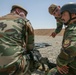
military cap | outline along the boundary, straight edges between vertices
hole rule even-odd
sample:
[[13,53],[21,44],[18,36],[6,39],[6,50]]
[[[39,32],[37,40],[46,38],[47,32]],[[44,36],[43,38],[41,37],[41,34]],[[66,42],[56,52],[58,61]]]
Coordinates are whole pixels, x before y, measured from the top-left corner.
[[57,5],[53,4],[52,3],[48,9],[49,12],[52,16],[53,11],[57,8]]
[[16,8],[19,8],[25,11],[26,14],[28,14],[27,10],[26,10],[22,7],[18,5],[13,5],[11,11]]

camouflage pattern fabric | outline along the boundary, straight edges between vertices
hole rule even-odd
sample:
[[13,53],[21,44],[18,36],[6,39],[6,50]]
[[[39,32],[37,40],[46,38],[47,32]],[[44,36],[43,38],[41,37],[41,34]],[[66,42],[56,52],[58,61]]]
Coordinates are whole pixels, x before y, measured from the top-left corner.
[[[8,75],[13,72],[19,68],[20,69],[19,72],[21,72],[21,73],[25,71],[25,66],[27,65],[26,60],[26,59],[25,55],[22,55],[23,52],[22,47],[22,36],[23,32],[22,31],[23,27],[25,27],[25,25],[26,21],[18,16],[19,15],[12,14],[8,14],[8,15],[1,17],[0,18],[0,75]],[[8,71],[11,69],[12,68],[12,71]],[[20,73],[16,74],[16,75],[20,75],[18,74]],[[11,67],[14,67],[14,71],[13,68]],[[26,28],[25,29],[26,31]]]
[[[66,27],[65,31],[62,44],[62,48],[60,53],[57,58],[57,64],[59,67],[66,66],[66,64],[69,68],[69,73],[67,74],[61,74],[64,75],[76,75],[76,22],[73,23],[67,26],[67,29]],[[48,75],[57,75],[55,74],[50,74],[53,72],[50,71]],[[57,70],[52,70],[55,71]],[[57,73],[57,72],[56,71],[56,73]]]
[[61,31],[63,26],[63,22],[62,22],[61,18],[59,18],[55,17],[57,24],[57,28],[55,30],[56,35],[57,34]]
[[26,41],[27,45],[26,43],[26,49],[28,50],[32,50],[34,47],[34,30],[29,20],[25,19],[27,27],[26,26],[27,34]]

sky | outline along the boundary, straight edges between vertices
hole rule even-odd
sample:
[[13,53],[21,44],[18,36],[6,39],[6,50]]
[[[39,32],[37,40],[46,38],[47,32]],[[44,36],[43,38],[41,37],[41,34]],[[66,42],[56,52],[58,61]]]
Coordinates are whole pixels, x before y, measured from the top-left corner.
[[6,14],[10,13],[10,12],[12,5],[16,5],[16,4],[21,6],[27,10],[28,12],[27,19],[30,20],[31,23],[34,29],[51,29],[56,28],[56,21],[54,17],[55,16],[50,15],[48,11],[48,7],[52,4],[54,4],[62,6],[67,3],[72,2],[76,2],[76,0],[4,0],[0,1],[0,16],[6,15]]

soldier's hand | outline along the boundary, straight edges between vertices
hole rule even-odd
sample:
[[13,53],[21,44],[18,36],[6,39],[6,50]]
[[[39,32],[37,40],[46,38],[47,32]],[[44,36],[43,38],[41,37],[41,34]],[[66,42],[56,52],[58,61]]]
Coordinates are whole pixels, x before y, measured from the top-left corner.
[[62,74],[67,74],[69,70],[68,68],[70,67],[66,66],[61,67],[57,66],[57,70]]
[[49,36],[53,36],[51,37],[55,38],[56,34],[55,32],[51,32],[53,33]]

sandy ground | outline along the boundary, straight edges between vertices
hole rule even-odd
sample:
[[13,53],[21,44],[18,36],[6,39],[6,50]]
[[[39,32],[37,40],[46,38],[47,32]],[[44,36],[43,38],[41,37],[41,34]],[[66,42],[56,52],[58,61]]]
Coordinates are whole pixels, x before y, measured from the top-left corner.
[[[51,45],[51,46],[46,47],[44,48],[40,48],[38,49],[42,55],[44,57],[48,57],[48,59],[52,62],[56,63],[56,58],[60,51],[62,40],[62,36],[57,36],[54,38],[53,38],[49,36],[35,36],[35,43],[47,43]],[[36,73],[38,72],[31,74],[33,75],[45,75],[41,73]]]

